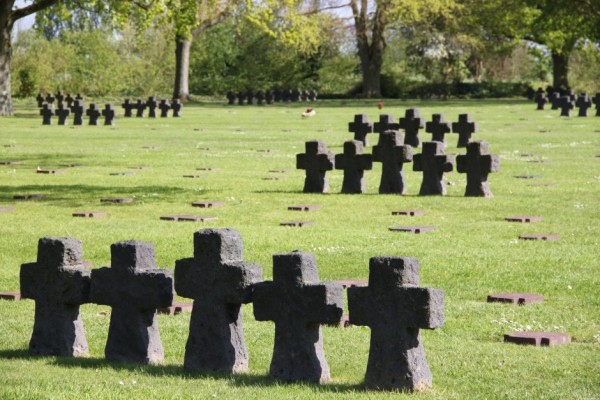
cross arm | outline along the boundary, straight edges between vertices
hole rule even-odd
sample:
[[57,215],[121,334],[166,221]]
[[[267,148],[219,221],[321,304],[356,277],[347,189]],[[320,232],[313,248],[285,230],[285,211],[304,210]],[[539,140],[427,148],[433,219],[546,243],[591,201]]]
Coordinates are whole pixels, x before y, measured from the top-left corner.
[[81,267],[61,268],[60,275],[60,285],[59,289],[61,293],[64,303],[69,304],[75,304],[73,305],[88,303],[90,302],[91,276],[91,271]]
[[498,172],[500,168],[500,160],[498,155],[484,155],[486,156],[482,156],[482,161],[481,166],[482,172]]
[[242,261],[224,264],[220,270],[221,274],[217,283],[218,287],[212,289],[220,290],[224,297],[225,301],[232,303],[248,303],[252,301],[252,297],[254,285],[262,281],[262,267],[258,265]]
[[362,154],[358,156],[359,163],[358,161],[358,164],[359,168],[365,170],[371,170],[372,168],[373,158],[371,154]]
[[467,173],[468,171],[468,160],[467,155],[458,155],[456,158],[456,169],[458,173]]
[[423,171],[423,158],[422,154],[417,154],[413,156],[413,171]]
[[317,284],[308,284],[303,287],[303,296],[306,301],[305,308],[309,321],[317,323],[338,323],[343,313],[343,289],[342,285],[334,282],[322,282]]
[[256,321],[276,321],[281,311],[280,301],[284,298],[281,288],[277,287],[271,280],[266,282],[259,282],[254,286],[253,299],[253,310]]
[[20,289],[22,298],[37,299],[37,292],[36,288],[39,287],[40,282],[39,275],[39,269],[36,263],[27,263],[21,265],[20,272]]
[[350,287],[347,289],[349,316],[349,320],[352,325],[363,326],[370,326],[371,322],[371,316],[373,312],[371,301],[370,289],[367,287]]
[[425,329],[434,329],[444,324],[444,293],[442,290],[423,287],[403,287],[397,302],[397,306],[402,308],[397,308],[398,318],[404,320],[408,326]]
[[450,172],[453,170],[454,166],[455,157],[451,155],[440,155],[436,156],[436,162],[438,166],[439,170],[443,171],[444,172]]
[[320,166],[322,170],[333,170],[335,167],[335,157],[333,153],[329,152],[326,152],[328,153],[318,155],[319,165]]
[[188,298],[195,298],[197,294],[197,290],[198,286],[195,279],[195,264],[193,258],[186,258],[184,259],[176,260],[174,275],[175,279],[175,283],[174,285],[176,293],[180,296]]
[[402,146],[397,146],[395,149],[395,153],[397,162],[402,163],[409,162],[413,161],[413,155],[412,146],[408,145],[400,145]]

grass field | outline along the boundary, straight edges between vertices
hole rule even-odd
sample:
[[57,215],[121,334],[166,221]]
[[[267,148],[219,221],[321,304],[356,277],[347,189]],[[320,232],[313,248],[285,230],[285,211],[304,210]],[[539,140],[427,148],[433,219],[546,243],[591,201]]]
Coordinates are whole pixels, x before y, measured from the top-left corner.
[[[331,194],[302,194],[303,171],[295,170],[295,153],[304,152],[304,141],[322,138],[333,153],[341,153],[343,143],[353,137],[346,130],[355,113],[365,113],[375,122],[380,114],[375,101],[319,101],[315,118],[301,119],[304,105],[244,107],[207,104],[186,106],[181,119],[117,119],[116,127],[43,126],[33,103],[18,103],[16,117],[0,119],[0,160],[21,160],[19,165],[0,166],[0,206],[14,206],[17,210],[0,214],[0,290],[19,290],[19,265],[36,259],[38,237],[76,237],[83,241],[85,258],[98,267],[110,265],[110,243],[134,238],[155,243],[158,265],[172,269],[177,259],[193,256],[192,232],[205,227],[230,227],[242,232],[246,260],[263,265],[265,280],[272,277],[272,255],[297,249],[316,254],[321,280],[367,279],[369,258],[377,255],[410,256],[421,260],[421,285],[445,290],[446,323],[441,329],[421,332],[434,381],[433,389],[417,394],[394,393],[393,397],[440,399],[600,399],[600,118],[559,118],[559,111],[535,111],[535,104],[517,100],[423,102],[386,101],[383,111],[399,118],[407,107],[419,107],[425,120],[442,111],[448,121],[456,121],[459,113],[471,112],[481,127],[474,140],[486,140],[501,159],[500,171],[489,175],[494,198],[464,198],[465,175],[449,172],[447,197],[418,197],[421,175],[405,165],[408,195],[377,195],[381,164],[366,172],[367,194],[341,195],[342,171],[330,171]],[[273,342],[274,325],[253,320],[251,305],[244,306],[245,332],[250,358],[250,372],[233,376],[187,372],[181,368],[190,315],[158,316],[166,361],[159,367],[107,363],[103,358],[109,319],[107,307],[88,304],[81,308],[91,355],[86,359],[32,358],[26,353],[33,325],[34,301],[9,302],[0,300],[0,399],[54,399],[223,398],[228,399],[389,398],[392,394],[368,392],[362,387],[371,333],[367,327],[323,328],[326,353],[333,381],[323,386],[276,383],[267,377]],[[503,334],[516,330],[544,330],[570,333],[573,344],[548,348],[536,348],[503,343]],[[485,302],[487,294],[512,291],[540,293],[546,297],[542,304],[519,307]],[[204,223],[160,221],[160,216],[174,214],[212,215],[219,220]],[[433,225],[438,230],[418,235],[387,231],[396,225]],[[519,234],[548,233],[561,234],[559,241],[519,241]],[[506,223],[505,216],[538,215],[544,219],[534,224]],[[82,164],[57,175],[36,174],[36,168],[56,168],[69,163]],[[225,206],[206,210],[191,207],[192,200],[225,201]],[[96,219],[72,218],[75,211],[107,211],[108,217]],[[115,205],[100,203],[100,198],[113,196],[135,197],[131,204]],[[427,209],[421,217],[391,216],[392,209]],[[323,209],[306,213],[286,210],[294,204],[320,204]],[[317,224],[301,228],[279,227],[280,221],[311,220]],[[14,194],[44,193],[44,199],[16,202]],[[457,135],[449,135],[447,153],[463,154],[465,149],[456,149]],[[538,175],[538,179],[516,179],[515,175]],[[378,138],[370,134],[369,154]],[[128,170],[136,175],[110,176]],[[199,178],[183,178],[185,174],[199,174]],[[268,172],[284,168],[288,173]],[[197,171],[209,167],[220,170]]]

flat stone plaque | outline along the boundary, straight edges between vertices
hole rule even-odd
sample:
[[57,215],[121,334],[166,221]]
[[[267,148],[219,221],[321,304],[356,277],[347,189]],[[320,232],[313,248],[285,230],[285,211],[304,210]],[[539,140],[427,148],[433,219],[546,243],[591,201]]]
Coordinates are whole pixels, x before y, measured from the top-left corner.
[[488,303],[494,302],[509,303],[523,305],[535,303],[541,303],[544,301],[544,297],[538,294],[524,293],[500,293],[496,294],[488,295],[487,300]]
[[269,149],[259,149],[255,151],[258,151],[256,152],[265,153],[269,153],[273,151]]
[[366,280],[336,280],[335,283],[340,284],[341,284],[344,289],[346,289],[349,287],[367,287],[368,285],[368,281]]
[[212,149],[213,148],[205,147],[199,147],[196,149],[206,151],[211,151]]
[[17,291],[10,291],[6,292],[0,292],[0,299],[15,301],[17,301],[21,299],[21,293]]
[[75,212],[71,215],[74,217],[80,217],[95,218],[106,217],[108,214],[105,212],[93,212],[95,211],[89,212],[86,211],[82,212]]
[[197,175],[191,174],[189,175],[183,175],[184,178],[200,178],[203,176],[201,175]]
[[78,163],[70,163],[66,164],[60,164],[61,167],[69,168],[73,168],[82,166],[82,164]]
[[418,227],[390,227],[389,230],[392,231],[405,232],[409,232],[417,234],[435,230],[437,228],[430,226],[422,226]]
[[127,168],[132,169],[140,170],[145,169],[145,166],[130,166]]
[[262,180],[273,181],[277,181],[282,179],[279,177],[263,177]]
[[196,170],[201,171],[219,171],[220,169],[221,168],[206,167],[202,167],[200,168],[196,168]]
[[542,217],[538,216],[515,216],[511,217],[506,217],[505,220],[511,222],[519,222],[523,223],[538,222],[542,220]]
[[560,239],[560,235],[554,234],[526,234],[528,235],[523,235],[519,236],[519,239],[524,240],[549,240],[547,241],[554,240],[558,240]]
[[218,207],[223,206],[226,204],[224,202],[212,201],[201,201],[197,202],[192,202],[192,206],[196,207],[205,208]]
[[193,307],[193,303],[185,303],[177,302],[170,306],[171,307],[158,308],[157,311],[159,314],[176,315],[184,311],[191,312]]
[[218,218],[217,217],[207,216],[185,215],[175,215],[173,216],[161,216],[160,218],[161,220],[178,221],[198,221],[203,222],[213,220],[217,220]]
[[392,215],[401,215],[412,216],[419,215],[423,215],[427,212],[424,210],[398,210],[396,211],[392,211]]
[[120,204],[125,203],[129,203],[133,202],[133,198],[127,197],[115,197],[113,198],[102,198],[100,201],[104,203],[115,203]]
[[153,146],[142,146],[142,149],[155,150],[159,149],[161,147]]
[[539,179],[544,177],[540,175],[518,175],[513,177],[520,179]]
[[15,210],[15,208],[14,207],[6,206],[0,206],[0,212],[11,212]]
[[570,335],[564,333],[548,332],[517,332],[504,335],[504,341],[506,342],[524,345],[543,346],[552,346],[562,344],[570,343],[571,339]]
[[0,161],[0,165],[17,165],[21,164],[21,161],[3,160],[4,161]]
[[286,173],[290,171],[283,169],[272,169],[274,170],[269,170],[269,172],[274,173]]
[[41,174],[59,174],[64,172],[64,170],[58,169],[38,169],[37,168],[36,173]]
[[283,226],[298,227],[302,227],[306,225],[312,225],[316,223],[312,221],[291,221],[289,222],[283,222],[278,225]]
[[111,176],[132,176],[136,174],[133,172],[128,171],[126,172],[115,172],[108,174]]
[[14,195],[13,198],[17,200],[23,200],[40,199],[44,197],[44,194],[17,194],[19,195]]
[[319,205],[297,205],[293,206],[288,206],[288,210],[299,211],[312,211],[320,209],[322,207]]
[[530,184],[526,186],[535,187],[553,187],[558,185],[554,183],[541,183],[539,184]]

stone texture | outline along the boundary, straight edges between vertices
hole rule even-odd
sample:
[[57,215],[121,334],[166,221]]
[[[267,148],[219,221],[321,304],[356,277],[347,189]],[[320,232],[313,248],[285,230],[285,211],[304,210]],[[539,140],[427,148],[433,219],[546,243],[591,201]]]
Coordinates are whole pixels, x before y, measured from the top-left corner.
[[365,378],[365,384],[368,389],[383,390],[419,390],[432,387],[432,376],[427,363],[419,331],[421,329],[434,329],[444,324],[444,292],[437,289],[419,287],[419,264],[417,259],[406,257],[372,257],[369,264],[369,287],[348,287],[348,305],[351,324],[368,326],[372,329],[368,362]]
[[401,226],[399,227],[390,227],[389,230],[391,231],[406,232],[415,233],[417,234],[432,231],[433,231],[437,228],[430,226]]
[[538,294],[524,293],[501,293],[497,294],[487,295],[487,302],[490,303],[495,302],[508,303],[522,305],[537,303],[541,303],[544,301],[544,297]]
[[356,114],[354,117],[354,121],[349,123],[348,131],[354,134],[354,140],[361,141],[364,146],[368,146],[368,142],[367,135],[373,132],[373,124],[369,122],[366,114]]
[[404,181],[403,164],[413,160],[412,146],[402,144],[402,134],[397,131],[386,131],[380,134],[378,144],[373,147],[373,152],[372,156],[373,162],[382,162],[382,173],[379,188],[379,193],[384,194],[391,193],[404,194],[406,190]]
[[477,133],[479,130],[479,124],[472,121],[472,116],[469,113],[465,114],[459,114],[459,121],[452,123],[452,133],[458,133],[459,136],[457,146],[458,148],[467,147],[467,145],[470,140],[473,133]]
[[318,205],[298,205],[294,206],[290,206],[289,205],[288,210],[297,211],[312,211],[317,210],[322,208],[322,206]]
[[92,271],[92,280],[90,298],[92,302],[112,307],[107,341],[105,349],[105,357],[112,361],[152,364],[161,362],[164,357],[164,350],[161,342],[157,318],[157,308],[172,306],[174,293],[172,271],[159,269],[156,265],[154,255],[154,246],[150,243],[131,240],[111,244],[111,267],[103,267]]
[[178,221],[198,221],[203,222],[208,221],[215,220],[219,219],[217,217],[207,216],[185,215],[175,215],[173,216],[161,216],[160,218],[161,220]]
[[399,210],[395,211],[392,211],[392,215],[403,215],[410,216],[423,215],[427,212],[424,210]]
[[493,195],[489,187],[488,174],[492,172],[498,172],[500,165],[500,159],[498,155],[493,155],[489,154],[489,144],[483,141],[468,142],[466,155],[458,155],[456,158],[456,168],[458,173],[467,173],[467,184],[465,192],[465,196],[470,197],[492,197]]
[[344,171],[343,183],[341,193],[354,194],[364,193],[366,189],[364,178],[364,170],[368,170],[372,169],[372,155],[368,154],[364,154],[364,147],[361,141],[352,140],[344,142],[344,153],[335,155],[335,168]]
[[451,172],[453,169],[454,157],[449,155],[445,155],[443,149],[443,143],[439,142],[423,142],[422,154],[413,155],[413,171],[423,171],[423,177],[419,193],[419,195],[446,195],[446,185],[443,178],[444,172]]
[[558,240],[560,239],[560,235],[554,234],[525,234],[527,235],[523,235],[519,236],[519,239],[524,240],[546,240],[551,241]]
[[568,334],[552,332],[517,332],[504,335],[504,341],[506,342],[524,345],[543,346],[552,346],[562,344],[566,344],[571,342],[571,338]]
[[431,121],[426,123],[425,127],[425,131],[432,134],[432,141],[436,141],[444,143],[444,147],[446,145],[445,134],[452,132],[452,123],[446,122],[444,114],[433,114]]
[[329,193],[329,183],[325,173],[334,168],[334,155],[328,151],[324,142],[316,140],[305,142],[305,154],[296,154],[296,168],[306,170],[306,174],[303,191],[305,193]]
[[21,298],[21,293],[17,291],[9,291],[5,292],[0,292],[0,299],[12,301],[19,301]]
[[511,217],[506,217],[505,220],[511,222],[519,222],[523,223],[538,222],[542,220],[542,217],[538,216],[515,216]]
[[319,282],[315,257],[311,254],[296,251],[288,254],[278,254],[273,256],[273,280],[256,284],[254,294],[254,315],[257,321],[275,321],[275,343],[269,373],[272,378],[283,381],[304,381],[320,383],[330,380],[330,370],[324,355],[321,324],[339,323],[343,309],[343,291],[342,286],[333,282]]
[[420,113],[418,109],[407,109],[405,112],[405,117],[399,119],[399,127],[405,130],[404,144],[409,145],[415,148],[419,147],[420,141],[418,135],[420,129],[425,128],[425,121],[420,117]]
[[373,127],[373,131],[380,134],[384,132],[389,130],[393,130],[398,131],[400,128],[399,124],[394,122],[394,117],[390,115],[386,114],[381,114],[379,117],[379,121],[374,123]]
[[169,307],[158,308],[157,311],[160,314],[173,315],[177,315],[185,311],[186,312],[191,312],[193,308],[193,304],[192,303],[188,303],[176,302],[178,303],[173,303],[173,305]]
[[34,355],[81,356],[88,354],[88,346],[85,335],[84,327],[79,308],[81,304],[90,302],[90,271],[83,267],[83,250],[81,241],[73,238],[51,238],[47,237],[39,239],[37,261],[33,263],[22,264],[20,271],[20,289],[22,297],[35,300],[35,316],[33,332],[29,345],[29,353]]

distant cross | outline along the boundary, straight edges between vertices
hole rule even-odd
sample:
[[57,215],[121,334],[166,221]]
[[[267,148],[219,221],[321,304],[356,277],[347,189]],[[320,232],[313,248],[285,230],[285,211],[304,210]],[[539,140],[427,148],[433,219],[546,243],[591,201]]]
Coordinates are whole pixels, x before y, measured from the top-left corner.
[[574,109],[575,107],[574,101],[572,101],[570,96],[566,95],[561,97],[560,105],[561,113],[560,115],[566,117],[570,117],[570,111]]
[[231,92],[233,91],[229,91],[226,93],[226,97],[228,101],[228,105],[234,105],[236,97],[235,93]]
[[569,88],[568,88],[565,93],[565,95],[569,97],[572,102],[575,102],[577,98],[576,92],[573,89]]
[[57,103],[57,105],[59,105],[63,103],[65,97],[62,91],[59,91],[55,96]]
[[65,98],[65,102],[67,103],[67,107],[70,108],[71,108],[75,100],[71,95],[72,94],[68,93]]
[[293,102],[297,102],[301,101],[301,90],[297,88],[295,88],[291,90],[290,95],[290,100]]
[[101,113],[99,109],[97,107],[96,103],[91,103],[86,111],[86,116],[90,117],[89,118],[89,125],[97,125],[98,118],[100,117]]
[[55,114],[55,113],[51,104],[49,103],[44,103],[39,113],[43,118],[43,125],[51,125],[52,123],[52,118]]
[[348,131],[354,134],[354,140],[361,141],[365,147],[368,145],[367,135],[373,132],[373,124],[368,121],[367,115],[363,114],[356,114],[354,117],[354,121],[349,123]]
[[489,154],[489,145],[486,141],[470,142],[467,147],[467,155],[458,155],[456,159],[456,168],[458,173],[467,173],[467,183],[465,196],[472,197],[492,197],[493,195],[489,187],[488,178],[488,173],[499,171],[500,161],[499,156]]
[[380,134],[386,131],[391,130],[400,130],[399,124],[394,122],[393,116],[385,114],[381,114],[379,117],[379,121],[374,123],[373,127],[373,131]]
[[452,123],[452,132],[459,135],[457,147],[460,148],[466,147],[471,138],[471,134],[479,132],[479,125],[477,122],[473,122],[471,114],[459,114],[459,121]]
[[112,307],[107,341],[105,349],[105,356],[108,360],[152,364],[162,361],[164,356],[156,315],[157,309],[171,306],[173,299],[173,279],[170,271],[157,268],[154,256],[154,248],[152,244],[133,240],[111,244],[111,267],[105,267],[93,270],[90,299],[95,303]]
[[539,87],[535,93],[534,92],[534,96],[530,97],[530,101],[531,100],[537,101],[537,97],[540,96],[545,96],[546,92],[545,90],[540,87]]
[[247,103],[249,105],[253,105],[254,101],[254,95],[253,91],[249,89],[246,93]]
[[289,89],[284,89],[282,93],[282,101],[284,102],[288,102],[292,99],[293,93],[293,91]]
[[132,117],[132,109],[133,111],[136,107],[136,105],[129,100],[131,99],[125,99],[123,104],[121,105],[125,112],[124,113],[124,117]]
[[446,194],[446,186],[443,179],[443,172],[452,172],[454,157],[449,155],[445,155],[443,149],[443,144],[439,142],[423,142],[422,154],[413,155],[413,171],[423,171],[423,178],[420,190],[419,195],[442,195]]
[[158,105],[157,101],[156,101],[155,97],[151,96],[146,102],[146,105],[148,109],[148,117],[151,118],[156,118],[156,109]]
[[145,109],[146,109],[146,102],[140,99],[139,98],[135,104],[136,113],[136,117],[141,118],[143,117]]
[[41,94],[43,93],[38,93],[37,97],[36,98],[38,108],[42,108],[44,101],[45,103],[45,97]]
[[326,176],[326,172],[334,168],[334,155],[328,151],[324,142],[315,140],[305,142],[305,154],[296,154],[296,168],[306,170],[306,174],[303,191],[305,193],[329,193],[329,184]]
[[335,155],[335,168],[344,171],[343,183],[341,193],[352,194],[364,193],[366,190],[364,179],[364,170],[372,170],[372,154],[364,154],[364,148],[362,142],[354,140],[344,142],[344,153]]
[[90,271],[83,267],[83,253],[81,240],[72,238],[39,238],[37,262],[22,264],[20,272],[20,288],[22,297],[33,299],[35,303],[35,318],[32,336],[29,345],[29,353],[35,355],[76,356],[86,355],[88,351],[83,322],[80,315],[79,305],[89,302],[90,288]]
[[383,194],[390,193],[405,194],[405,189],[403,167],[404,163],[412,161],[413,156],[411,145],[402,145],[402,133],[392,130],[381,133],[379,137],[379,144],[373,147],[373,162],[382,162],[382,174],[379,189],[379,193]]
[[282,101],[283,95],[283,93],[281,89],[275,89],[273,93],[274,97],[274,101],[277,102],[278,102]]
[[432,114],[432,121],[426,123],[425,131],[432,134],[432,141],[437,141],[445,144],[445,134],[452,132],[451,123],[446,122],[444,114]]
[[264,103],[265,97],[265,93],[261,90],[259,90],[256,94],[257,104],[259,105],[263,105]]
[[183,105],[180,99],[175,99],[172,101],[171,108],[173,111],[173,117],[180,117],[181,115],[181,111],[183,107]]
[[297,251],[287,254],[277,254],[273,256],[273,281],[262,282],[255,285],[253,297],[254,316],[257,321],[275,321],[275,343],[269,373],[272,378],[284,381],[306,381],[320,383],[330,379],[330,371],[324,355],[321,324],[339,323],[343,309],[343,289],[341,285],[333,282],[320,282],[314,255]]
[[267,90],[265,93],[265,98],[266,104],[270,105],[271,104],[274,102],[274,94],[272,90]]
[[537,102],[537,110],[544,110],[545,105],[548,101],[548,99],[543,91],[541,93],[537,93],[535,99],[536,104]]
[[424,120],[420,117],[420,113],[418,109],[407,109],[405,112],[405,117],[399,119],[399,127],[405,130],[404,144],[408,144],[414,148],[419,147],[420,143],[419,136],[418,138],[419,129],[424,128],[425,124]]
[[554,91],[550,93],[549,100],[552,106],[551,108],[552,110],[556,110],[560,109],[560,101],[561,103],[560,97],[560,93],[555,91]]
[[309,94],[308,90],[301,90],[301,100],[304,101],[308,101],[309,99]]
[[164,99],[160,101],[159,108],[161,110],[160,117],[163,118],[167,118],[168,116],[168,114],[171,108],[171,105],[168,100]]
[[82,100],[82,101],[84,100],[83,96],[79,93],[78,93],[75,98],[75,100]]
[[595,97],[592,98],[592,101],[596,108],[596,116],[600,116],[600,92],[598,93],[596,93]]
[[238,105],[244,105],[245,95],[246,94],[241,91],[240,90],[237,94]]
[[46,96],[45,100],[48,104],[52,105],[55,101],[56,100],[54,96],[50,93],[49,92]]
[[251,302],[253,285],[263,280],[261,266],[242,261],[243,257],[243,242],[240,234],[232,229],[204,229],[194,233],[194,257],[177,260],[175,270],[175,288],[178,295],[194,299],[192,314],[184,361],[184,368],[233,373],[246,371],[248,367],[248,354],[244,339],[241,305]]
[[576,106],[577,106],[579,110],[578,115],[580,117],[587,117],[587,113],[588,109],[592,107],[592,102],[588,95],[586,93],[582,93],[577,99]]
[[55,110],[55,114],[58,118],[58,125],[67,125],[67,119],[71,113],[70,109],[64,103],[60,103],[56,111]]
[[106,126],[115,124],[115,120],[116,112],[113,105],[111,104],[105,104],[105,107],[103,111],[102,109],[102,115],[105,117],[104,124]]
[[372,257],[369,263],[369,283],[367,287],[349,287],[347,290],[349,314],[349,320],[352,325],[362,325],[371,327],[371,335],[368,362],[365,377],[365,384],[368,389],[385,390],[404,390],[413,391],[429,388],[432,384],[432,376],[425,355],[419,329],[436,329],[444,324],[444,292],[441,290],[419,286],[419,263],[417,259],[406,257]]
[[312,101],[317,101],[318,94],[317,93],[315,90],[311,90],[309,94],[309,100]]
[[75,100],[72,107],[71,108],[71,113],[72,111],[74,117],[73,124],[73,125],[80,126],[78,125],[83,125],[83,121],[84,107],[83,100]]

